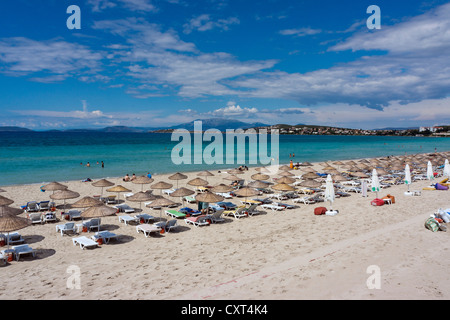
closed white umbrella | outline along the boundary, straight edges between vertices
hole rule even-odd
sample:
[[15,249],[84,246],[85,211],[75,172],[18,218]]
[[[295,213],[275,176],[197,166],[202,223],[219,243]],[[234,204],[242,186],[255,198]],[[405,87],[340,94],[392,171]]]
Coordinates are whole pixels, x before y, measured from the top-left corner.
[[429,160],[428,162],[427,167],[427,176],[428,180],[432,180],[434,179],[434,175],[433,171],[432,164]]
[[326,214],[331,215],[338,213],[332,209],[332,205],[335,199],[335,192],[332,178],[330,174],[327,175],[326,183],[326,187],[325,192],[324,199],[330,202],[330,210],[326,212]]
[[378,176],[376,169],[373,169],[372,174],[371,190],[374,192],[376,192],[376,198],[378,198],[378,193],[380,190],[380,184]]
[[449,178],[450,178],[450,166],[449,161],[447,158],[445,161],[443,173],[443,176],[445,176]]
[[406,185],[407,183],[408,189],[407,193],[409,193],[410,189],[410,185],[412,181],[411,178],[411,173],[410,168],[408,164],[406,164],[405,169],[405,176],[404,181]]

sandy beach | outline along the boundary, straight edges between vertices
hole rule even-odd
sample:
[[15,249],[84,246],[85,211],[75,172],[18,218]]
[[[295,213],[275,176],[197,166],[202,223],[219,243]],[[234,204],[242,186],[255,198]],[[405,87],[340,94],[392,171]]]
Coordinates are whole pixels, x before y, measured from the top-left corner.
[[[102,228],[120,236],[116,241],[91,249],[81,250],[79,246],[74,246],[70,235],[62,236],[56,232],[55,225],[66,221],[29,226],[18,231],[37,254],[35,258],[25,257],[0,267],[0,277],[3,289],[0,293],[0,299],[20,299],[31,300],[54,299],[131,299],[207,300],[224,299],[248,300],[257,299],[284,300],[313,299],[414,299],[445,300],[450,298],[449,253],[450,232],[432,232],[424,227],[425,220],[438,209],[450,207],[450,191],[422,190],[431,183],[424,180],[413,182],[411,190],[421,190],[421,196],[406,196],[407,185],[399,184],[379,191],[380,198],[389,194],[395,196],[395,204],[372,207],[370,203],[376,196],[372,191],[365,197],[358,193],[336,199],[332,208],[340,211],[336,216],[314,215],[314,208],[321,206],[329,208],[329,203],[296,204],[297,208],[278,211],[261,209],[263,214],[237,219],[226,217],[225,222],[202,227],[189,226],[180,218],[177,231],[148,237],[136,232],[136,227],[119,222],[118,214],[101,218]],[[1,187],[6,191],[0,194],[14,201],[13,207],[24,205],[29,201],[49,200],[50,192],[40,192],[40,184]],[[100,194],[100,188],[92,186],[91,182],[71,181],[59,181],[80,194],[80,198],[66,201],[71,204],[82,197]],[[209,184],[229,183],[224,172],[210,171],[215,175],[208,178]],[[126,187],[135,192],[141,191],[141,186],[116,178],[108,180]],[[80,271],[80,288],[73,288],[70,284],[73,267]],[[370,286],[374,269],[381,275],[378,289]],[[190,172],[187,179],[179,181],[179,187],[193,188],[185,183],[197,177],[197,172]],[[240,176],[248,182],[257,171],[251,168]],[[176,183],[167,179],[170,174],[154,176],[154,183],[161,181]],[[159,211],[143,207],[143,212],[159,217]],[[126,201],[132,208],[139,208],[139,203]],[[228,200],[240,205],[241,196]],[[313,168],[320,170],[320,164],[315,163]],[[153,194],[159,194],[161,190],[153,190]],[[150,189],[150,185],[144,185],[144,190]],[[94,233],[82,233],[89,237]],[[57,201],[59,207],[63,201]]]

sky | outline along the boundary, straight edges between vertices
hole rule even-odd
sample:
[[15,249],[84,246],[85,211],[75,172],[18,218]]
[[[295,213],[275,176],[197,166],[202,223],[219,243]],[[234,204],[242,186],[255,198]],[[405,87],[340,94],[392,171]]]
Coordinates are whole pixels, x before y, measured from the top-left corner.
[[[211,0],[2,0],[0,7],[0,126],[19,126],[37,130],[79,128],[97,128],[120,125],[135,127],[164,127],[206,118],[222,118],[270,124],[310,124],[369,129],[391,127],[406,127],[450,125],[450,2],[437,0],[343,1]],[[379,7],[379,16],[368,10],[371,5]],[[76,5],[80,11],[67,10]],[[380,28],[372,28],[377,21]]]

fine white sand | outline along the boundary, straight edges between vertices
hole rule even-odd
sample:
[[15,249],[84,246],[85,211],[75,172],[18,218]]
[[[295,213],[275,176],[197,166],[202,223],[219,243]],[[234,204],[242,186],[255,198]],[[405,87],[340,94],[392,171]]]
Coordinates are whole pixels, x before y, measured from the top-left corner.
[[[367,198],[354,193],[349,197],[336,199],[332,207],[340,212],[335,216],[316,216],[313,212],[316,206],[330,207],[328,202],[306,205],[301,203],[297,208],[283,211],[264,210],[263,214],[236,220],[227,216],[226,222],[198,228],[180,221],[178,231],[147,237],[136,232],[135,226],[119,223],[117,215],[102,218],[103,230],[108,230],[121,236],[117,242],[102,245],[98,248],[82,250],[72,244],[72,236],[62,236],[56,232],[55,225],[66,221],[32,226],[19,230],[26,242],[37,251],[37,258],[25,257],[0,268],[0,299],[251,299],[450,299],[449,246],[450,232],[432,232],[424,227],[425,219],[439,208],[450,208],[450,191],[433,191],[422,190],[429,182],[419,181],[412,184],[411,189],[423,191],[421,196],[404,196],[407,186],[401,185],[383,189],[378,196],[395,195],[395,204],[376,207],[369,204],[376,196],[369,191]],[[48,200],[51,192],[40,192],[41,183],[28,185],[1,187],[7,191],[0,195],[14,200],[13,208],[30,201]],[[100,188],[94,187],[89,182],[73,181],[58,181],[84,196],[100,194]],[[227,175],[213,170],[214,177],[207,177],[210,185],[230,182],[222,179]],[[117,178],[108,180],[125,186],[135,192],[141,191],[141,186]],[[198,176],[192,171],[186,180],[179,181],[179,185],[193,189],[185,183]],[[73,288],[75,274],[72,270],[79,270],[80,288]],[[158,175],[152,184],[161,181],[176,183],[167,179],[168,175]],[[242,176],[248,182],[256,170],[252,168]],[[144,207],[143,211],[159,217],[160,211]],[[374,288],[376,275],[379,270],[379,288]],[[239,204],[242,198],[232,198],[232,202]],[[140,208],[138,203],[126,202],[133,207]],[[151,185],[144,185],[144,190],[148,190]],[[94,233],[81,233],[89,237]],[[72,203],[79,199],[66,201]]]

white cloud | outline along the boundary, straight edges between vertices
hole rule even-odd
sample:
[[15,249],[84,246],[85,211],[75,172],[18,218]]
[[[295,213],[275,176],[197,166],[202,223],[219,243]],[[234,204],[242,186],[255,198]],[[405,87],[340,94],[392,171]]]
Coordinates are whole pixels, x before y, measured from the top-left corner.
[[92,8],[92,12],[99,12],[116,7],[118,4],[122,7],[127,9],[131,11],[140,11],[147,12],[156,11],[156,7],[152,3],[150,0],[118,0],[114,1],[110,0],[87,0],[87,2]]
[[0,40],[0,60],[4,64],[0,69],[1,72],[11,75],[26,75],[35,74],[41,72],[46,73],[43,75],[35,76],[35,81],[48,82],[53,82],[62,80],[73,74],[82,74],[86,72],[91,72],[98,71],[102,57],[102,53],[92,51],[87,47],[74,43],[58,40],[37,41],[22,37],[15,37],[13,38],[4,38]]
[[228,30],[230,25],[236,24],[240,23],[239,19],[235,17],[231,17],[224,19],[219,19],[216,21],[212,20],[211,16],[208,14],[203,14],[191,19],[188,23],[184,24],[184,33],[190,33],[195,30],[198,31],[206,31],[214,29]]
[[312,35],[318,34],[322,32],[322,30],[318,29],[313,29],[309,27],[306,28],[290,29],[281,30],[279,33],[283,35],[293,35],[299,37],[307,36]]

